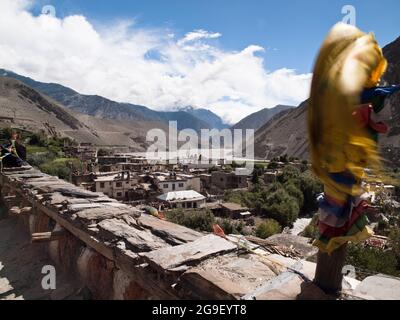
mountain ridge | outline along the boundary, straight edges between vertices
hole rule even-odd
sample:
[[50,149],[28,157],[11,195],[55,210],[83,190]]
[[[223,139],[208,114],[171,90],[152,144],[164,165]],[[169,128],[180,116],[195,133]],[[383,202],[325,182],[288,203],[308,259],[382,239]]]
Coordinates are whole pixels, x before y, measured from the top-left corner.
[[[308,99],[296,108],[285,112],[280,113],[270,120],[255,133],[255,157],[261,158],[271,159],[285,154],[307,160],[309,159],[308,142],[308,135],[306,122]],[[386,102],[386,106],[379,116],[389,125],[390,129],[389,134],[380,136],[380,147],[383,157],[392,164],[400,165],[400,93],[396,93]],[[400,84],[400,37],[383,48],[383,52],[388,61],[388,68],[382,80],[384,85]]]
[[169,130],[164,124],[159,122],[111,120],[98,118],[76,112],[63,106],[54,100],[37,91],[16,79],[0,76],[0,127],[11,127],[22,129],[33,132],[44,132],[46,135],[68,137],[79,142],[88,142],[97,145],[130,146],[135,150],[142,151],[146,149],[147,145],[144,137],[149,130],[155,128],[160,128],[164,130]]
[[256,131],[259,129],[275,116],[277,114],[283,111],[294,108],[296,108],[292,106],[282,105],[278,105],[272,108],[265,108],[257,112],[251,114],[244,118],[240,121],[231,127],[232,130],[237,129],[245,130],[248,129],[252,129]]
[[[99,118],[122,120],[147,121],[156,121],[168,123],[170,121],[177,121],[178,130],[189,128],[199,132],[202,129],[213,129],[215,121],[223,122],[217,115],[206,109],[195,110],[188,112],[183,110],[171,111],[156,111],[144,106],[127,103],[123,103],[117,102],[99,95],[89,95],[81,94],[72,89],[56,83],[46,83],[37,81],[31,78],[20,75],[12,71],[0,69],[0,76],[4,76],[18,80],[24,83],[30,87],[42,93],[68,108],[78,112],[86,114]],[[206,121],[203,110],[207,111],[208,117],[213,119],[211,124]]]

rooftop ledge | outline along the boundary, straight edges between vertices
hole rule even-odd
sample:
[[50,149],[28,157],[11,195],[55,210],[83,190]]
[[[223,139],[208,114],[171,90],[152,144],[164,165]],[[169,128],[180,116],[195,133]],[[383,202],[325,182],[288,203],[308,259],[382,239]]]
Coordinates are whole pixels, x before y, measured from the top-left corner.
[[43,173],[31,167],[27,167],[4,169],[0,176],[1,195],[10,215],[17,216],[26,222],[33,241],[43,241],[55,263],[76,273],[93,293],[94,298],[105,299],[248,299],[253,300],[342,299],[372,300],[379,299],[400,299],[400,279],[379,275],[367,278],[362,282],[345,277],[341,297],[328,296],[313,283],[316,264],[305,260],[317,251],[304,238],[290,235],[277,235],[265,240],[252,237],[232,236],[224,238],[211,234],[201,233],[148,215],[131,206],[120,203],[100,193],[89,192],[58,178]]

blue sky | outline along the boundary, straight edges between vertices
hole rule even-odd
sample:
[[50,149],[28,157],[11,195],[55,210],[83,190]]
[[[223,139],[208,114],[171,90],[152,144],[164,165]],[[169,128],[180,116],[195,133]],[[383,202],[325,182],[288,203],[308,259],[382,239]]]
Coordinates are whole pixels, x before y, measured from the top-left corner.
[[[39,81],[59,83],[84,94],[97,94],[116,101],[144,105],[156,110],[175,110],[181,107],[207,108],[220,116],[228,123],[234,123],[252,113],[281,104],[297,106],[309,96],[312,67],[318,48],[331,27],[343,19],[342,9],[344,5],[353,5],[356,10],[357,26],[367,32],[373,31],[381,45],[385,45],[400,36],[400,0],[283,0],[277,1],[257,0],[36,0],[0,0],[0,67],[31,77]],[[56,12],[55,16],[42,14],[43,6],[53,5]]]
[[58,16],[67,16],[73,14],[84,14],[94,25],[106,22],[111,23],[119,19],[135,19],[138,26],[149,28],[169,28],[182,35],[192,30],[201,29],[221,33],[222,37],[215,41],[216,45],[228,50],[241,50],[251,44],[259,45],[265,48],[266,69],[273,70],[285,67],[297,70],[302,73],[311,72],[314,57],[322,40],[331,26],[342,19],[341,9],[344,5],[351,4],[357,9],[357,24],[363,31],[374,31],[380,44],[384,45],[392,41],[400,35],[400,1],[396,0],[282,0],[278,1],[264,0],[122,0],[54,0],[52,1],[39,1],[32,11],[37,13],[43,4],[51,4],[55,6]]

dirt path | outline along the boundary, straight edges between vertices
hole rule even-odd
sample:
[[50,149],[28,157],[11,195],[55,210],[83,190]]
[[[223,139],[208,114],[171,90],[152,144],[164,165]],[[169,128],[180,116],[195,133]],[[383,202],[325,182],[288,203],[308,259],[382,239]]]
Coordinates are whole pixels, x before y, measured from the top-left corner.
[[31,244],[28,235],[18,223],[17,219],[5,217],[4,210],[0,209],[0,300],[10,300],[14,299],[35,300],[49,299],[53,300],[70,299],[82,299],[77,281],[70,279],[63,273],[57,271],[56,278],[57,290],[43,290],[41,283],[44,276],[41,272],[44,265],[52,265],[52,263],[44,252],[42,245],[36,244]]

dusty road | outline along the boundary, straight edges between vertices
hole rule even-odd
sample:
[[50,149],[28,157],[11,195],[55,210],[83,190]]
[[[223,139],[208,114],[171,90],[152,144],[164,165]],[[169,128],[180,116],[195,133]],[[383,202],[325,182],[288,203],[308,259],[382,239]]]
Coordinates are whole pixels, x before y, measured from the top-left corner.
[[17,219],[6,217],[2,208],[0,208],[0,300],[22,299],[27,300],[41,300],[82,299],[82,293],[76,280],[68,278],[65,274],[57,272],[56,277],[56,290],[43,290],[41,283],[44,276],[41,272],[44,265],[53,265],[43,250],[43,244],[31,244],[29,236],[18,223]]

